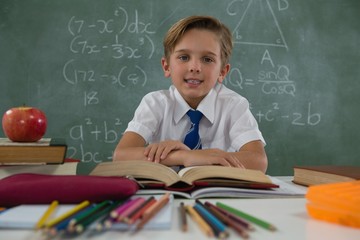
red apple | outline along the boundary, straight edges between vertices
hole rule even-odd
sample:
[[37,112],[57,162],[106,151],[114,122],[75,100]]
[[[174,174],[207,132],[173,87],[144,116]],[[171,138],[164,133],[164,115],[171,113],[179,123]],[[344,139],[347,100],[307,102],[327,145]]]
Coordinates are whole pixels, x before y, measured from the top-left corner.
[[45,114],[40,110],[36,108],[32,107],[16,107],[9,110],[4,113],[2,120],[2,125],[5,135],[11,140],[17,142],[35,142],[42,138],[46,131],[47,124],[47,120]]

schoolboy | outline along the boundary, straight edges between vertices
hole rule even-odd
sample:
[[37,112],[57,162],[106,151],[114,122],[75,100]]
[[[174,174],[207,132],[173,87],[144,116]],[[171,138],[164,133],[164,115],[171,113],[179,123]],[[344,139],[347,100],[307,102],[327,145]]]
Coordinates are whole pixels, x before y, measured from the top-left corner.
[[[114,152],[113,161],[139,159],[156,162],[169,166],[219,165],[255,169],[265,172],[267,168],[267,157],[264,148],[265,143],[256,121],[249,109],[249,103],[244,97],[225,87],[222,83],[230,69],[229,59],[232,51],[232,35],[228,28],[215,18],[207,16],[190,16],[179,21],[170,28],[164,38],[164,56],[161,60],[162,67],[166,78],[171,78],[172,86],[167,90],[161,90],[149,93],[142,100]],[[202,114],[198,129],[201,142],[201,149],[192,150],[183,142],[189,130],[193,126],[187,114],[188,110],[199,110]]]

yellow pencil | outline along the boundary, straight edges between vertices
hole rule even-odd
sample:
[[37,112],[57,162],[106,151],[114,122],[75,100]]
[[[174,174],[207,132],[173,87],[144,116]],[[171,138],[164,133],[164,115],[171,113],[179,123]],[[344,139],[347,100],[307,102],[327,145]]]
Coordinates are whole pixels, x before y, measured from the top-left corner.
[[192,206],[188,205],[184,207],[186,208],[186,210],[194,221],[198,224],[200,228],[204,233],[205,235],[209,237],[213,237],[214,235],[214,233],[210,226],[206,223],[204,219],[194,210]]
[[52,214],[53,214],[59,203],[58,201],[54,200],[49,206],[37,223],[35,227],[37,229],[38,229],[42,228],[47,221],[49,221],[50,218]]
[[77,212],[81,210],[90,204],[90,202],[86,200],[81,203],[77,205],[73,208],[56,218],[46,223],[45,226],[46,228],[50,228],[64,220]]

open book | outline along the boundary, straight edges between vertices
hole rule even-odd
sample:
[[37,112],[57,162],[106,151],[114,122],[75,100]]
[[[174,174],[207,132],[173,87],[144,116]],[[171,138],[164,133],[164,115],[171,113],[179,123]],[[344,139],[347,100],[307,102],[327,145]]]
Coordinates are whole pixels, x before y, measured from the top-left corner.
[[212,198],[256,198],[289,198],[304,197],[307,191],[307,188],[303,186],[293,184],[282,180],[276,177],[270,177],[273,183],[279,186],[278,188],[264,189],[259,189],[239,187],[206,187],[197,189],[187,192],[171,190],[161,189],[141,189],[137,191],[137,195],[149,195],[163,194],[167,192],[171,193],[175,196],[189,199]]
[[269,177],[262,172],[257,170],[253,170],[230,167],[218,166],[199,166],[184,168],[177,172],[171,168],[161,164],[144,161],[133,160],[129,161],[105,162],[98,164],[89,175],[110,176],[126,176],[134,178],[145,188],[162,188],[170,190],[187,191],[193,190],[194,188],[213,187],[237,187],[262,189],[275,188],[279,185],[274,184]]

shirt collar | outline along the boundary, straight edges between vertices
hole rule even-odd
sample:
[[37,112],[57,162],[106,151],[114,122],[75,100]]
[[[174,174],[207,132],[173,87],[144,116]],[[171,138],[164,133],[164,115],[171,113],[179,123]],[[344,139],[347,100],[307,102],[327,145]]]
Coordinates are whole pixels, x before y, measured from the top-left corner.
[[[221,87],[221,84],[217,84],[207,95],[200,103],[197,109],[197,110],[201,111],[206,118],[212,123],[214,122],[215,116],[215,107],[216,103],[217,93]],[[176,88],[174,86],[174,94],[176,101],[175,107],[174,110],[174,120],[177,124],[180,120],[191,108],[183,98]]]

